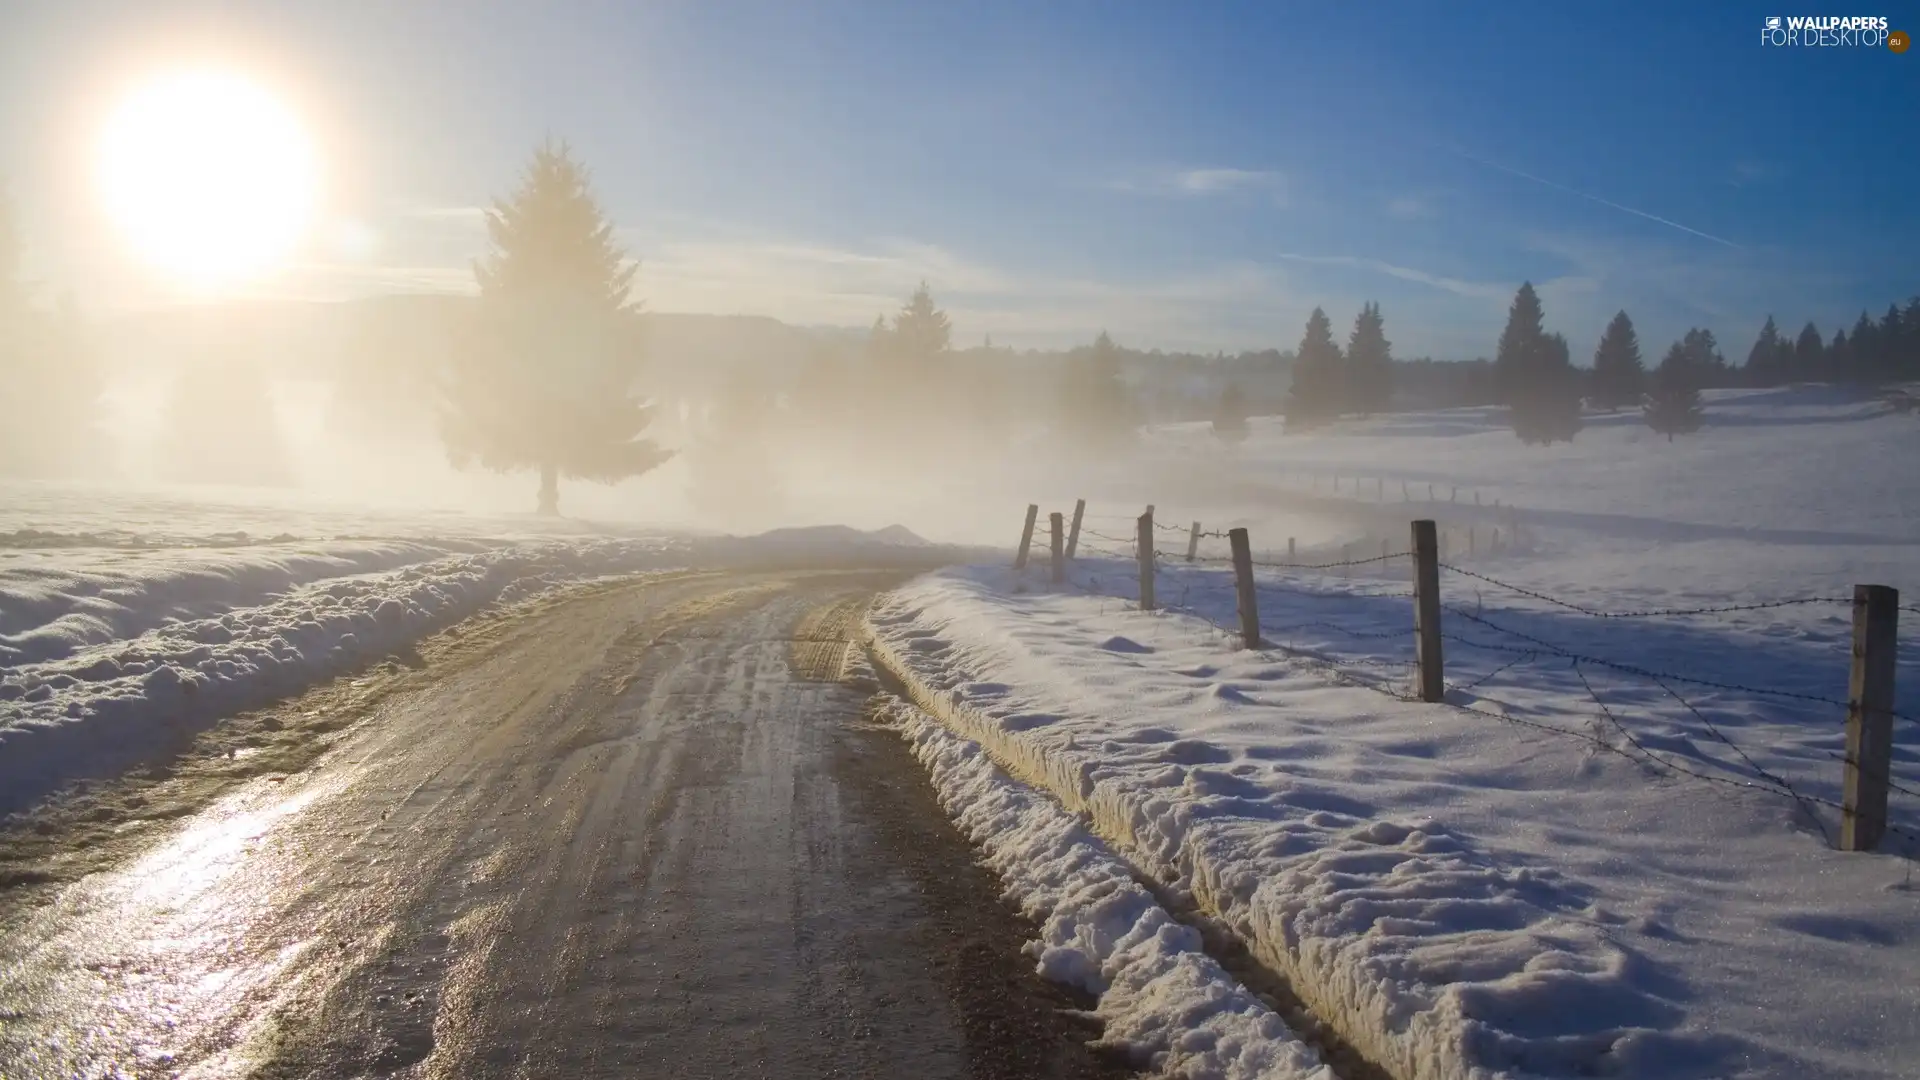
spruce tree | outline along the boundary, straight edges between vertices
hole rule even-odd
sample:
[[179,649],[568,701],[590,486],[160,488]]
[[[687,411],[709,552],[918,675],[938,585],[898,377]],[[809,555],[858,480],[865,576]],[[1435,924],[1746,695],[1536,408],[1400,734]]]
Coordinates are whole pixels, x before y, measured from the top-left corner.
[[1356,318],[1345,357],[1344,371],[1345,405],[1363,415],[1381,411],[1391,403],[1393,391],[1391,345],[1384,335],[1383,319],[1378,303],[1367,303]]
[[1665,434],[1670,443],[1676,434],[1686,434],[1699,430],[1703,415],[1698,382],[1697,349],[1689,349],[1684,342],[1674,342],[1653,375],[1652,388],[1644,412],[1647,424],[1658,433]]
[[1612,410],[1639,405],[1643,397],[1645,372],[1635,330],[1628,314],[1624,310],[1617,313],[1605,330],[1595,352],[1591,385],[1591,395],[1597,407]]
[[1579,372],[1572,367],[1567,343],[1562,335],[1545,333],[1543,308],[1530,283],[1524,283],[1517,293],[1499,342],[1494,368],[1515,434],[1526,444],[1542,444],[1572,440],[1581,427],[1582,386]]
[[634,394],[638,363],[637,306],[629,294],[636,268],[614,244],[613,231],[590,191],[588,174],[564,144],[537,148],[520,186],[509,198],[498,200],[485,216],[493,251],[474,265],[481,296],[478,326],[453,363],[444,387],[443,434],[453,463],[504,472],[534,470],[540,474],[538,513],[557,516],[559,477],[609,483],[646,473],[671,455],[643,437],[653,409]]
[[1330,321],[1322,309],[1316,307],[1311,313],[1294,361],[1291,384],[1284,408],[1286,431],[1306,430],[1328,423],[1339,415],[1344,390],[1341,351],[1332,338]]
[[1783,361],[1786,357],[1783,341],[1773,317],[1769,314],[1754,344],[1749,351],[1745,369],[1748,384],[1756,386],[1774,385],[1784,376]]
[[1867,384],[1877,383],[1885,377],[1885,365],[1881,355],[1881,346],[1877,327],[1870,315],[1863,309],[1849,336],[1851,352],[1850,374],[1854,380]]
[[1902,314],[1898,336],[1901,342],[1901,360],[1897,362],[1898,379],[1920,379],[1920,295],[1909,300]]
[[895,355],[910,362],[928,362],[949,351],[951,344],[951,324],[947,315],[936,306],[927,283],[923,281],[895,317],[891,331],[892,345]]
[[1909,339],[1899,305],[1892,303],[1878,325],[1876,335],[1879,341],[1881,362],[1881,377],[1886,380],[1897,381],[1907,378],[1909,367],[1908,356],[1920,343]]
[[1511,306],[1508,319],[1498,343],[1493,370],[1495,389],[1502,403],[1511,405],[1518,393],[1529,358],[1538,348],[1544,337],[1544,312],[1536,292],[1528,281],[1519,288]]
[[1809,320],[1794,343],[1790,381],[1816,381],[1826,377],[1824,366],[1824,342],[1815,324]]
[[1249,431],[1248,407],[1243,393],[1236,382],[1229,381],[1223,389],[1218,401],[1212,421],[1212,433],[1222,442],[1230,446],[1237,445],[1245,440]]

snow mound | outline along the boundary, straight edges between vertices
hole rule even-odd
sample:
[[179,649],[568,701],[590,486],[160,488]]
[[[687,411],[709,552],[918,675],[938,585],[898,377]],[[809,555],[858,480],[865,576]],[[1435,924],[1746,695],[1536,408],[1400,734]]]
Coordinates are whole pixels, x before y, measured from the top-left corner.
[[[1603,720],[1576,674],[1558,662],[1499,690],[1510,718],[1381,694],[1407,675],[1400,637],[1410,638],[1411,610],[1397,583],[1286,581],[1261,597],[1272,637],[1300,652],[1240,650],[1232,633],[1233,588],[1169,568],[1160,596],[1188,595],[1194,613],[1148,612],[1088,590],[1129,581],[1132,566],[1094,560],[1075,568],[1074,588],[1038,592],[1004,567],[955,568],[926,576],[880,600],[867,619],[875,655],[905,682],[915,702],[1020,779],[1054,795],[1144,871],[1215,915],[1347,1042],[1398,1078],[1630,1076],[1678,1080],[1730,1075],[1900,1078],[1920,1046],[1912,1005],[1916,903],[1899,858],[1833,852],[1804,807],[1770,792],[1698,782],[1626,753],[1602,753],[1590,737]],[[1702,771],[1739,763],[1702,725],[1716,717],[1764,767],[1815,793],[1838,780],[1834,716],[1703,697],[1699,717],[1657,694],[1633,697],[1591,675],[1644,746]],[[1631,641],[1654,654],[1624,658],[1693,670],[1703,640],[1787,675],[1806,650],[1800,633],[1766,647],[1777,612],[1759,611],[1757,637],[1677,635],[1615,620],[1589,620],[1610,653]],[[1456,661],[1469,682],[1514,657]],[[1544,611],[1529,625],[1557,637],[1569,630]],[[1832,617],[1809,612],[1809,635]],[[1454,697],[1486,709],[1473,690]]]
[[5,641],[7,665],[0,668],[0,814],[16,812],[75,778],[107,775],[142,761],[229,714],[268,703],[384,657],[493,603],[512,603],[573,580],[686,563],[686,546],[632,540],[508,546],[435,558],[431,548],[409,544],[374,546],[353,554],[277,553],[211,564],[190,558],[117,575],[69,568],[1,579],[9,597],[30,597],[34,603],[8,608],[8,618],[39,621]]
[[1134,1059],[1159,1073],[1199,1080],[1334,1080],[1334,1075],[1267,1005],[1242,987],[1202,950],[1198,932],[1174,920],[1103,843],[1054,802],[1001,774],[977,744],[957,737],[918,709],[890,695],[882,695],[877,713],[896,726],[930,774],[941,803],[1003,881],[1007,896],[1042,929],[1028,949],[1043,977],[1078,987],[1099,998],[1095,1013],[1105,1021],[1104,1043],[1126,1049]]
[[746,538],[771,551],[786,548],[812,550],[858,547],[876,544],[921,547],[927,547],[929,543],[904,527],[896,524],[875,531],[866,531],[843,525],[825,525],[774,529]]

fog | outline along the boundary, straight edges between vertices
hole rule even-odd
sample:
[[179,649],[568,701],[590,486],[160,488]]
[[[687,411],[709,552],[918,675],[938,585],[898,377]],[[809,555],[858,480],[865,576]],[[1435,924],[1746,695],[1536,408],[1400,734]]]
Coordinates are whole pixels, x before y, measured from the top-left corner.
[[[1145,463],[1132,427],[1148,419],[1209,415],[1232,362],[1171,364],[1172,378],[1121,369],[1117,350],[1089,347],[1063,354],[909,345],[885,331],[796,328],[764,318],[649,312],[636,316],[634,392],[652,402],[644,436],[673,453],[664,465],[612,484],[561,477],[560,513],[572,521],[747,533],[780,526],[838,523],[866,529],[901,524],[932,540],[1010,544],[1028,501],[1082,497],[1134,500]],[[228,301],[95,317],[41,315],[40,323],[56,327],[58,347],[14,345],[6,393],[23,421],[0,446],[0,474],[46,482],[109,483],[209,500],[532,515],[537,474],[452,465],[442,428],[443,386],[481,301],[461,296],[391,296],[334,303]]]

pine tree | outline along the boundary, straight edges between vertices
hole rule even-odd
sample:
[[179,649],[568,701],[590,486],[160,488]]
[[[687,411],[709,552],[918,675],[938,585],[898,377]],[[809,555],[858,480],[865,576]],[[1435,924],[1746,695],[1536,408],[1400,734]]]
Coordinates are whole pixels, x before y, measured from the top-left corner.
[[1844,329],[1836,330],[1834,337],[1826,348],[1824,357],[1826,368],[1825,379],[1839,381],[1852,379],[1854,359],[1852,346]]
[[1849,376],[1855,381],[1867,384],[1877,383],[1885,377],[1885,364],[1881,354],[1881,345],[1878,329],[1871,316],[1863,309],[1849,336],[1850,352]]
[[1881,360],[1881,379],[1897,381],[1907,378],[1911,367],[1908,361],[1908,353],[1916,347],[1908,338],[1899,305],[1891,303],[1876,328]]
[[1776,384],[1785,374],[1784,365],[1790,354],[1790,347],[1781,337],[1773,316],[1769,314],[1754,344],[1750,349],[1745,366],[1747,382],[1755,386],[1767,386]]
[[1230,446],[1237,445],[1245,440],[1249,432],[1248,406],[1243,393],[1237,383],[1229,381],[1223,389],[1218,401],[1212,423],[1212,431],[1220,441]]
[[1284,409],[1286,431],[1307,430],[1327,423],[1339,415],[1343,393],[1342,358],[1339,347],[1332,339],[1330,322],[1323,310],[1316,307],[1310,316],[1292,368],[1292,379]]
[[1498,343],[1493,372],[1496,390],[1502,403],[1512,405],[1518,393],[1528,359],[1544,338],[1544,311],[1531,282],[1523,282],[1510,308],[1509,317]]
[[1495,372],[1516,435],[1528,444],[1547,444],[1556,441],[1571,441],[1580,429],[1582,392],[1580,374],[1571,364],[1568,346],[1562,335],[1544,333],[1544,311],[1530,283],[1523,283],[1510,309],[1509,320],[1502,332],[1495,361]]
[[1597,407],[1612,410],[1639,405],[1644,395],[1645,372],[1635,330],[1628,314],[1623,309],[1612,319],[1600,339],[1594,358],[1591,395]]
[[1665,434],[1670,443],[1676,434],[1685,434],[1697,431],[1701,425],[1703,413],[1700,399],[1697,348],[1690,349],[1684,342],[1674,342],[1653,375],[1652,388],[1644,413],[1647,424],[1658,433]]
[[1391,344],[1384,336],[1383,318],[1378,303],[1367,303],[1356,318],[1345,357],[1344,372],[1345,405],[1364,415],[1384,410],[1391,402],[1393,390]]
[[923,281],[895,317],[891,331],[893,353],[906,361],[928,362],[949,350],[951,341],[951,324],[948,316],[935,305],[927,283]]
[[1920,295],[1910,299],[1904,310],[1901,320],[1901,328],[1898,336],[1901,342],[1903,359],[1899,363],[1899,379],[1920,379]]
[[1824,369],[1825,351],[1824,342],[1815,324],[1810,320],[1798,336],[1794,345],[1791,372],[1791,381],[1815,381],[1827,377]]
[[636,268],[613,243],[613,231],[590,191],[588,174],[565,146],[548,143],[535,151],[520,188],[486,213],[493,253],[474,265],[480,292],[480,318],[446,380],[443,431],[451,459],[460,468],[475,464],[498,472],[538,470],[540,514],[557,515],[560,476],[609,484],[644,473],[663,463],[671,454],[641,436],[651,419],[652,406],[636,397],[633,386],[638,369],[637,306],[629,296]]

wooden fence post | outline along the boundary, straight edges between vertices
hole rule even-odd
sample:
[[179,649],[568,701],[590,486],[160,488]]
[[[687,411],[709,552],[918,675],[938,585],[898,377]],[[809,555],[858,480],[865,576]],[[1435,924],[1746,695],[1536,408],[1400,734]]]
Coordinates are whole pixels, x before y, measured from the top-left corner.
[[1252,649],[1260,647],[1260,626],[1248,530],[1244,528],[1229,529],[1229,537],[1236,584],[1237,605],[1245,647]]
[[1068,559],[1075,558],[1086,504],[1084,499],[1077,499],[1072,518],[1064,556]]
[[1474,501],[1476,506],[1481,506],[1482,504],[1481,496],[1480,492],[1476,490],[1474,493]]
[[1430,483],[1428,487],[1427,497],[1429,502],[1435,501],[1435,490],[1434,485]]
[[1296,538],[1291,536],[1288,539],[1287,555],[1289,563],[1294,562],[1296,557]]
[[1886,831],[1892,743],[1892,712],[1894,701],[1897,642],[1898,590],[1882,585],[1855,585],[1853,605],[1854,628],[1842,806],[1843,812],[1840,848],[1847,851],[1873,851]]
[[1412,523],[1417,675],[1419,698],[1427,703],[1444,701],[1444,681],[1440,626],[1439,559],[1435,521],[1417,520]]
[[1410,502],[1410,493],[1408,483],[1403,480],[1401,485],[1402,491],[1403,502]]
[[1030,504],[1027,508],[1020,542],[1014,565],[1016,571],[1024,569],[1027,565],[1032,538],[1039,508],[1036,504]]
[[1137,523],[1137,557],[1139,569],[1140,601],[1140,611],[1150,611],[1155,609],[1154,582],[1154,530],[1152,508],[1139,517]]
[[1500,553],[1500,533],[1499,529],[1496,525],[1493,529],[1490,544],[1490,553],[1496,555]]
[[1469,557],[1473,557],[1476,553],[1476,542],[1475,527],[1470,524],[1467,531],[1467,553]]
[[1458,490],[1457,486],[1452,486],[1450,493],[1450,502],[1458,503]]
[[1065,580],[1064,531],[1064,519],[1062,514],[1056,511],[1050,513],[1051,539],[1051,581],[1057,585]]
[[1197,554],[1197,547],[1200,539],[1201,525],[1200,521],[1194,521],[1191,526],[1188,548],[1186,554],[1186,561],[1190,563],[1195,561]]
[[[1383,538],[1380,544],[1380,556],[1383,562],[1389,557],[1389,541]],[[1384,564],[1382,569],[1384,572]]]
[[1342,574],[1343,578],[1351,578],[1352,568],[1348,565],[1351,561],[1351,544],[1342,544],[1340,550],[1340,558]]
[[1384,502],[1384,479],[1376,476],[1376,502]]

